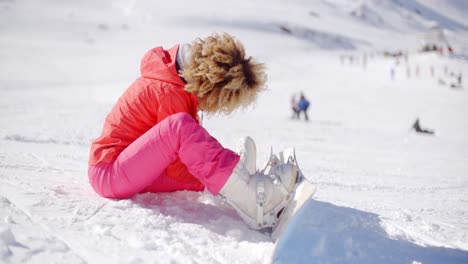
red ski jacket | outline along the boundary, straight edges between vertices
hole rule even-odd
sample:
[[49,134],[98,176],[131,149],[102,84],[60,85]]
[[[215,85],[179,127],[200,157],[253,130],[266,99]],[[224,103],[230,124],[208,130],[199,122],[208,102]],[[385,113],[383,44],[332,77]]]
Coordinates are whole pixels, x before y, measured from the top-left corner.
[[[155,125],[170,115],[181,112],[185,112],[189,114],[198,122],[197,110],[198,104],[196,97],[184,90],[184,84],[177,72],[176,65],[176,57],[179,45],[177,45],[168,50],[158,47],[152,49],[145,54],[141,63],[141,76],[131,84],[129,88],[125,91],[106,118],[101,135],[92,143],[89,162],[90,165],[113,162],[122,151],[134,141]],[[180,182],[187,183],[200,183],[188,171],[186,167],[180,160],[176,160],[164,171],[168,176]]]

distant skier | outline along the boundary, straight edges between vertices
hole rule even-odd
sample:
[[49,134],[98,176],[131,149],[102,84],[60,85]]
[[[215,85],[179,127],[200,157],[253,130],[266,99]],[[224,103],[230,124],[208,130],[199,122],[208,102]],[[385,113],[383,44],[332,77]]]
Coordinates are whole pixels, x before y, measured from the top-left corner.
[[303,113],[306,121],[308,121],[309,120],[308,115],[308,110],[310,103],[305,97],[304,94],[301,93],[300,99],[298,103],[299,111],[298,118],[300,117],[300,113]]
[[419,123],[419,118],[417,118],[413,124],[412,127],[416,132],[421,133],[434,134],[434,131],[426,129],[421,128],[420,124]]
[[293,112],[292,119],[299,119],[299,115],[300,111],[299,106],[296,100],[296,95],[292,95],[290,102],[291,108]]
[[214,113],[230,113],[235,109],[254,102],[259,92],[263,90],[266,79],[263,65],[255,62],[251,57],[246,57],[243,45],[227,33],[196,40],[190,44],[180,44],[166,50],[161,47],[154,48],[147,52],[141,62],[141,77],[135,80],[119,99],[106,118],[101,135],[92,143],[89,162],[88,175],[90,183],[95,191],[103,197],[115,199],[126,199],[143,192],[167,192],[181,190],[203,191],[205,187],[214,195],[221,195],[238,213],[251,228],[258,229],[276,226],[297,183],[297,168],[290,164],[274,164],[268,175],[260,174],[248,170],[238,154],[224,147],[201,126],[197,114],[198,110]]

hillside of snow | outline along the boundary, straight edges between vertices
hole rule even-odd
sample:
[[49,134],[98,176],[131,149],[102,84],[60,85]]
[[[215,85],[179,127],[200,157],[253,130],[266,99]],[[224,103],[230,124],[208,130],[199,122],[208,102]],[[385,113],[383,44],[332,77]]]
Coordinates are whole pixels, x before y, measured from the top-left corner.
[[[234,210],[207,192],[146,193],[127,200],[104,199],[95,194],[88,183],[87,165],[90,142],[100,134],[105,117],[120,95],[139,74],[140,59],[147,50],[155,46],[169,47],[225,30],[245,43],[247,54],[267,64],[268,90],[260,95],[256,105],[231,116],[205,116],[203,126],[226,147],[235,150],[239,138],[248,135],[257,142],[259,168],[267,158],[271,147],[276,151],[294,146],[302,172],[318,187],[313,203],[314,213],[308,212],[317,234],[310,241],[322,241],[314,255],[325,263],[358,263],[350,247],[337,247],[323,240],[339,231],[350,231],[346,246],[352,236],[369,242],[378,237],[373,256],[388,260],[398,251],[401,259],[413,263],[433,263],[430,257],[442,257],[438,263],[468,263],[468,84],[468,3],[463,0],[344,0],[174,1],[112,1],[2,0],[0,4],[0,263],[271,263],[275,245],[268,234],[249,230]],[[310,101],[309,121],[291,119],[290,97],[303,92]],[[418,52],[435,27],[444,37],[442,43],[450,45],[454,53]],[[434,135],[419,134],[410,129],[417,117],[422,126],[435,131]],[[402,57],[391,56],[401,51]]]

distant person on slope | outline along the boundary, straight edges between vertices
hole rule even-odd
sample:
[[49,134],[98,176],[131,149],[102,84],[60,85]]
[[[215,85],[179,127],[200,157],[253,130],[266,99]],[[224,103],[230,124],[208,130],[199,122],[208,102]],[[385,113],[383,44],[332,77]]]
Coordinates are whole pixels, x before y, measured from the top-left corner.
[[[278,165],[273,171],[275,175],[265,175],[248,170],[237,153],[224,147],[201,126],[197,113],[199,109],[208,113],[230,113],[239,107],[246,106],[255,101],[259,92],[263,90],[266,79],[263,65],[255,62],[251,57],[246,57],[243,45],[227,33],[223,33],[196,40],[190,44],[180,44],[166,50],[161,47],[152,48],[144,56],[141,63],[141,76],[132,83],[119,99],[105,120],[102,133],[91,145],[88,174],[91,185],[98,194],[104,197],[118,199],[126,199],[143,192],[168,192],[180,190],[202,191],[205,187],[214,195],[221,195],[232,205],[247,224],[254,230],[274,226],[279,220],[287,198],[296,184],[296,169],[289,164]],[[262,200],[257,199],[260,192],[264,195]]]
[[419,123],[419,118],[417,118],[413,124],[412,129],[414,129],[416,132],[421,133],[434,134],[434,131],[426,129],[421,128],[421,127]]
[[300,111],[299,106],[296,100],[296,96],[297,95],[293,94],[290,100],[291,108],[293,112],[292,119],[299,119],[299,115]]
[[307,110],[308,112],[308,110],[310,103],[305,97],[304,94],[301,93],[300,99],[298,103],[299,112],[298,117],[299,117],[301,112],[302,114],[303,112],[305,120],[307,121],[309,120]]

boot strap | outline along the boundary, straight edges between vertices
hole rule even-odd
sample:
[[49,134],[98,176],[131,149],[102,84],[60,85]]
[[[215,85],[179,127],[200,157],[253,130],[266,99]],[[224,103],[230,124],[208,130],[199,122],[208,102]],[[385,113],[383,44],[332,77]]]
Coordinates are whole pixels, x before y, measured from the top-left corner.
[[265,192],[265,184],[262,178],[257,181],[257,200],[256,204],[257,210],[257,223],[259,227],[263,226],[264,218],[264,206],[266,201]]

